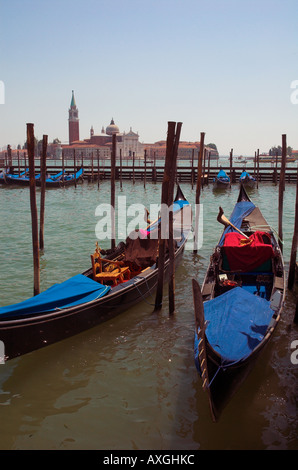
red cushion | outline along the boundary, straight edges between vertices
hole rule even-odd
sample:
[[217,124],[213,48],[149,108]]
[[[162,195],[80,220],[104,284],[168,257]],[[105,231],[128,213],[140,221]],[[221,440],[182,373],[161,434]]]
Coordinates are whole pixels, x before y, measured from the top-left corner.
[[[229,266],[231,271],[253,271],[262,264],[274,256],[272,245],[270,243],[270,236],[265,232],[257,231],[247,239],[237,232],[230,232],[225,235],[224,244],[224,250],[228,260]],[[263,237],[268,240],[268,244],[264,242]]]

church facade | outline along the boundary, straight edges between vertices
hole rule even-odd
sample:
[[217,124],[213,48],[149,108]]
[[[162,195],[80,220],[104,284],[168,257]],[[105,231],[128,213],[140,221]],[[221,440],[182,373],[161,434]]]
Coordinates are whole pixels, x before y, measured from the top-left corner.
[[72,96],[69,111],[68,125],[69,133],[69,145],[62,145],[63,153],[65,158],[73,158],[75,152],[79,157],[90,158],[93,153],[93,158],[110,158],[111,154],[112,140],[112,136],[116,134],[117,143],[116,148],[116,158],[120,158],[120,154],[124,160],[134,156],[137,158],[142,158],[144,154],[144,145],[140,143],[138,133],[133,132],[132,127],[128,133],[121,133],[113,118],[110,123],[106,128],[102,127],[100,134],[95,134],[93,126],[91,126],[89,138],[82,140],[79,137],[79,118],[78,109],[75,102],[74,91],[72,91]]

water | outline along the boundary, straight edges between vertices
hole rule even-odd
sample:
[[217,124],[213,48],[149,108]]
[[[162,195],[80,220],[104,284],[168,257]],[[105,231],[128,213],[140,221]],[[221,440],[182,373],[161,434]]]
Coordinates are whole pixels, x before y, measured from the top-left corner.
[[[255,368],[216,424],[211,421],[206,396],[195,368],[193,357],[194,316],[191,289],[191,278],[195,277],[202,283],[212,249],[218,240],[222,227],[215,221],[220,204],[229,218],[238,194],[238,185],[233,185],[232,189],[223,193],[212,191],[212,185],[202,191],[201,201],[203,208],[203,245],[196,256],[188,249],[176,274],[176,314],[171,318],[168,314],[167,289],[165,285],[163,307],[159,314],[153,313],[153,297],[148,299],[114,319],[79,335],[0,365],[0,449],[122,449],[187,450],[210,449],[298,449],[297,418],[297,382],[298,366],[291,362],[291,343],[298,338],[298,327],[293,324],[296,298],[292,292],[287,294],[285,309],[277,331]],[[109,202],[109,182],[103,181],[98,191],[97,183],[46,191],[45,251],[41,256],[41,291],[90,267],[90,254],[94,250],[96,221],[95,207],[102,202]],[[0,213],[1,227],[0,250],[0,304],[5,305],[23,300],[33,294],[33,276],[29,188],[0,187]],[[259,188],[249,192],[254,203],[258,205],[274,229],[278,226],[278,188],[272,184],[261,184]],[[148,183],[145,190],[142,182],[124,182],[122,193],[117,182],[117,195],[127,196],[127,203],[141,202],[148,208],[152,202],[160,203],[161,185]],[[295,197],[296,185],[287,185],[284,198],[284,256],[288,269],[294,223]],[[195,190],[188,184],[183,184],[182,189],[191,202],[195,202]],[[110,242],[105,242],[100,245],[107,248]]]

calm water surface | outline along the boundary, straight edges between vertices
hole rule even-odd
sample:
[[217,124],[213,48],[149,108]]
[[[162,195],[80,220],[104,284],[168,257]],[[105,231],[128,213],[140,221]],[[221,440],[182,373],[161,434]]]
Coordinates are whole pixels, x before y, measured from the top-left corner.
[[[203,189],[201,200],[203,207],[203,245],[196,256],[189,250],[185,251],[182,263],[176,273],[176,314],[171,318],[168,314],[167,288],[165,286],[163,307],[159,314],[153,313],[154,298],[150,298],[114,319],[79,335],[6,363],[0,366],[0,449],[123,449],[188,450],[211,449],[298,449],[297,418],[297,386],[298,366],[291,363],[291,342],[298,339],[298,327],[293,324],[296,298],[294,293],[288,293],[283,316],[272,342],[261,357],[256,367],[216,424],[211,422],[206,396],[195,368],[193,355],[194,318],[190,278],[195,277],[202,283],[212,249],[218,240],[222,227],[215,221],[220,204],[229,218],[240,188],[236,184],[226,193],[215,193],[210,186]],[[41,257],[41,291],[88,268],[96,239],[95,228],[98,219],[95,215],[96,205],[110,200],[109,182],[90,184],[86,182],[76,188],[46,190],[45,250]],[[0,187],[0,213],[1,227],[0,250],[0,305],[18,302],[33,294],[33,279],[29,188]],[[273,228],[278,228],[278,186],[262,183],[258,189],[252,190],[250,194],[254,203],[259,206]],[[117,195],[127,196],[127,203],[143,202],[148,208],[152,202],[160,203],[161,186],[147,183],[145,190],[142,183],[124,182],[122,192],[117,182]],[[288,268],[294,223],[295,197],[296,186],[287,184],[284,199],[284,257]],[[195,190],[188,184],[183,184],[182,189],[192,203],[195,199]],[[109,242],[103,242],[100,246],[109,247]]]

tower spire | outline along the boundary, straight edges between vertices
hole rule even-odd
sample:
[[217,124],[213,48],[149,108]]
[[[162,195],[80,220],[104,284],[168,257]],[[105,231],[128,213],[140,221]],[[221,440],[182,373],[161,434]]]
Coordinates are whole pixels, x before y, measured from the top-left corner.
[[79,122],[78,111],[75,100],[74,95],[74,90],[72,90],[72,97],[70,106],[69,111],[69,120],[68,118],[69,124],[69,144],[70,144],[75,141],[79,140]]
[[74,96],[74,90],[72,90],[72,96],[71,103],[70,107],[72,108],[76,108],[76,104]]

